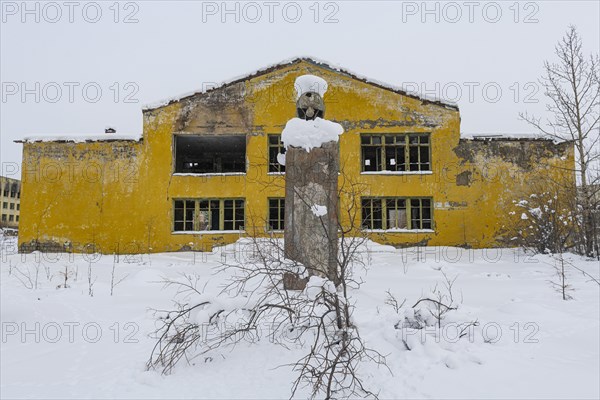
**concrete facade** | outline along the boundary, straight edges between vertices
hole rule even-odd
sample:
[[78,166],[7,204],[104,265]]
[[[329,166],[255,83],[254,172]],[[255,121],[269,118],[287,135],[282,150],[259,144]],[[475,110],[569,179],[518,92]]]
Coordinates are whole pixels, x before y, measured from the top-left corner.
[[22,251],[41,248],[128,253],[210,249],[213,245],[233,242],[245,234],[282,235],[285,189],[284,174],[273,165],[271,153],[286,122],[296,114],[293,82],[299,75],[312,74],[324,78],[330,86],[324,97],[328,119],[340,123],[345,131],[339,142],[340,169],[339,188],[354,184],[361,188],[359,197],[340,192],[340,224],[352,225],[347,209],[356,211],[355,232],[364,231],[375,241],[395,245],[438,245],[480,247],[499,246],[511,217],[512,201],[526,195],[529,183],[543,176],[574,185],[574,156],[572,142],[556,143],[546,140],[497,138],[461,139],[459,107],[415,96],[311,59],[301,58],[268,68],[210,90],[163,103],[143,110],[143,134],[139,140],[128,140],[109,134],[99,140],[78,141],[59,138],[53,141],[23,140],[22,194],[19,244]]
[[0,227],[13,228],[17,229],[19,224],[20,212],[21,182],[16,179],[0,176],[0,200],[1,214]]

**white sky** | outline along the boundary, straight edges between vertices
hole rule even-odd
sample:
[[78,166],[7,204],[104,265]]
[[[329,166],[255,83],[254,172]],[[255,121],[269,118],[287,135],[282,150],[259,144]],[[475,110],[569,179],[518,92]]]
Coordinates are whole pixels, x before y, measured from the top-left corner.
[[[447,97],[459,104],[462,117],[461,131],[465,133],[514,133],[531,132],[530,128],[518,119],[519,110],[543,113],[544,98],[536,83],[545,59],[552,59],[554,47],[571,23],[576,25],[583,39],[586,53],[597,53],[600,46],[600,9],[598,1],[475,2],[427,2],[426,7],[433,12],[426,15],[423,2],[370,1],[322,2],[292,2],[282,1],[226,4],[232,13],[223,15],[222,2],[178,1],[139,1],[118,3],[119,15],[115,15],[114,1],[56,3],[28,2],[31,14],[23,13],[22,1],[3,1],[0,45],[2,93],[0,123],[2,175],[20,161],[22,146],[12,141],[28,135],[102,133],[106,125],[115,125],[119,133],[136,133],[142,130],[141,105],[191,91],[296,56],[313,56],[381,81]],[[124,24],[125,17],[131,13],[138,22]],[[93,102],[97,86],[103,91],[97,102]],[[96,8],[103,12],[96,23],[87,22],[96,19]],[[293,23],[298,8],[303,14]],[[61,89],[61,98],[57,97],[56,87]],[[332,13],[330,24],[323,22]],[[24,88],[31,90],[23,98]],[[85,98],[84,84],[89,89]]]

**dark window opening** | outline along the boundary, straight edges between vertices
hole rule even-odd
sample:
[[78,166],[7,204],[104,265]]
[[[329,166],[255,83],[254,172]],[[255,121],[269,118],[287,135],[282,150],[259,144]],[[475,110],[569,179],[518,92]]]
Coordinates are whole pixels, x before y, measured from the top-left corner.
[[188,136],[180,135],[175,135],[175,173],[225,173],[246,172],[246,139],[245,135],[201,136],[192,135]]

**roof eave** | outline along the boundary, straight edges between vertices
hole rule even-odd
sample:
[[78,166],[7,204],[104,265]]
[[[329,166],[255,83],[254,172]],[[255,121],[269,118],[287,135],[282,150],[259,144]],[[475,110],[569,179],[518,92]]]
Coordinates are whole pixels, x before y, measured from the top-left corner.
[[346,69],[333,67],[330,63],[310,57],[298,57],[257,70],[253,73],[236,78],[230,81],[226,81],[216,86],[203,90],[199,90],[179,97],[166,100],[155,106],[144,106],[141,112],[153,111],[179,102],[201,94],[205,94],[220,89],[242,82],[247,81],[285,67],[303,62],[306,62],[333,72],[340,73],[358,81],[411,98],[421,101],[425,105],[430,104],[454,110],[459,111],[458,105],[437,99],[429,99],[424,96],[410,93],[402,89],[393,87],[393,85],[387,85],[359,75]]

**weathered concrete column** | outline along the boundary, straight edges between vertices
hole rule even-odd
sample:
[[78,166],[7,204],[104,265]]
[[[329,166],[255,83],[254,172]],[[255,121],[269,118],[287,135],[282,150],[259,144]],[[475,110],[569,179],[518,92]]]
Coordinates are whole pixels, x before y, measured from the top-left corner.
[[[322,97],[327,83],[320,78],[308,75],[298,78],[296,87],[298,91],[297,108],[298,117],[289,121],[282,135],[282,140],[286,146],[285,163],[286,167],[285,182],[285,249],[286,257],[301,263],[308,269],[310,275],[318,275],[329,279],[338,285],[337,262],[338,238],[337,239],[338,182],[339,162],[338,137],[343,131],[342,127],[338,124],[322,119],[325,109]],[[324,87],[305,90],[308,83],[322,84]],[[304,78],[304,88],[297,83]]]
[[286,175],[285,220],[285,247],[286,257],[304,264],[312,275],[318,275],[331,279],[337,276],[337,241],[338,177],[339,165],[338,142],[327,142],[320,147],[314,148],[309,152],[302,148],[288,147],[286,154]]

